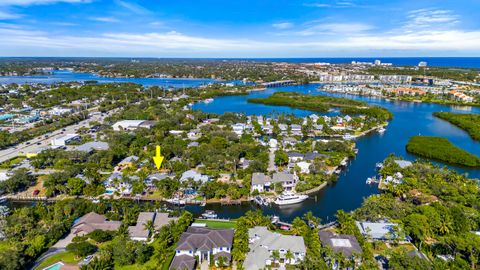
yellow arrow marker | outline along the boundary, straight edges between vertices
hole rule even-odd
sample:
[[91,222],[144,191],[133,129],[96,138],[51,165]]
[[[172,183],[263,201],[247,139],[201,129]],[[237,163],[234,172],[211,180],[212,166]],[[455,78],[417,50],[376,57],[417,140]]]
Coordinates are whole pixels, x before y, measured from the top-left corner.
[[160,146],[157,145],[156,148],[156,154],[153,158],[154,161],[157,168],[157,169],[161,169],[160,168],[164,159],[163,155],[162,157],[161,154],[161,150]]

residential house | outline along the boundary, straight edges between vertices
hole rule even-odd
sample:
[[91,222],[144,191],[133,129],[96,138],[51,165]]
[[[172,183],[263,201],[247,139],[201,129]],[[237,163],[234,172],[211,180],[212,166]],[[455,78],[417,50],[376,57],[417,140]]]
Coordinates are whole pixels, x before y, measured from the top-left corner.
[[398,224],[385,222],[362,222],[356,221],[356,224],[361,233],[368,239],[378,240],[385,241],[390,241],[396,239],[402,241],[409,242],[410,240],[409,236],[402,237],[399,233],[399,228]]
[[[249,229],[249,246],[250,250],[247,254],[244,263],[244,269],[253,270],[264,269],[273,264],[275,259],[272,256],[273,252],[278,250],[280,257],[275,260],[275,263],[279,263],[284,268],[286,264],[295,265],[302,261],[305,257],[306,253],[306,249],[303,237],[300,236],[284,235],[274,232],[269,231],[267,227],[257,227],[259,226]],[[287,259],[287,253],[291,253],[293,259]]]
[[191,169],[192,170],[185,171],[182,175],[180,179],[181,182],[187,181],[188,179],[192,179],[196,182],[200,182],[204,183],[208,181],[209,181],[209,176],[201,174],[195,170]]
[[476,99],[475,98],[467,95],[463,93],[456,90],[453,90],[449,92],[449,96],[456,101],[468,102],[472,102]]
[[94,230],[115,231],[120,227],[121,223],[120,221],[109,221],[102,215],[98,214],[94,212],[90,212],[77,220],[74,224],[71,229],[71,233],[75,236],[82,236],[94,231]]
[[426,92],[422,90],[418,89],[408,88],[398,88],[392,91],[392,92],[397,95],[401,95],[418,96],[422,96],[426,94]]
[[273,184],[273,185],[277,183],[281,183],[284,190],[287,191],[293,191],[298,180],[298,176],[295,174],[288,173],[282,172],[278,172],[273,174],[271,183]]
[[137,162],[139,159],[139,157],[135,156],[130,156],[125,158],[117,164],[117,168],[118,170],[122,170],[124,168],[128,167],[132,167],[136,161]]
[[159,181],[163,180],[167,178],[172,178],[176,175],[173,174],[163,173],[156,173],[149,175],[145,180],[144,182],[147,187],[155,187],[154,181]]
[[[321,243],[324,247],[328,247],[335,253],[340,253],[347,259],[353,259],[357,265],[361,263],[359,254],[360,255],[362,254],[362,250],[359,243],[354,235],[339,235],[335,233],[327,231],[319,231],[318,233]],[[332,265],[336,265],[335,258],[325,258],[328,263],[329,261]]]
[[132,187],[131,184],[125,181],[124,180],[121,173],[119,172],[114,172],[105,179],[103,183],[105,187],[106,191],[106,194],[112,194],[116,192],[117,192],[121,195],[130,195],[132,191]]
[[176,218],[169,218],[168,213],[146,212],[140,212],[138,216],[137,221],[135,226],[128,226],[129,235],[132,240],[141,241],[147,241],[149,236],[152,232],[147,228],[146,224],[151,221],[155,230],[158,230],[165,225],[167,225],[170,221],[178,219]]
[[408,167],[411,166],[412,166],[412,162],[405,160],[394,160],[394,161],[399,167],[403,169]]
[[105,142],[99,141],[95,141],[91,142],[88,142],[76,147],[75,150],[78,151],[89,153],[93,152],[95,149],[95,151],[108,150],[109,148],[109,144]]
[[302,127],[301,125],[293,124],[291,125],[290,126],[291,130],[291,134],[297,136],[301,136],[302,134]]
[[268,191],[269,186],[270,188],[271,178],[267,175],[266,175],[263,173],[254,173],[252,174],[251,185],[251,189],[252,193],[255,189],[256,190],[261,193],[262,192]]
[[198,227],[189,227],[181,236],[177,244],[175,254],[169,269],[184,270],[194,270],[197,262],[195,258],[198,258],[198,264],[200,264],[204,261],[208,261],[210,263],[213,258],[214,263],[218,263],[221,256],[225,264],[230,264],[231,258],[231,251],[233,243],[234,230],[230,229],[214,229]]
[[149,129],[154,126],[154,122],[150,121],[142,120],[122,120],[112,125],[113,130],[116,131],[121,131],[125,130],[126,131],[130,131],[135,130],[139,128],[145,128]]

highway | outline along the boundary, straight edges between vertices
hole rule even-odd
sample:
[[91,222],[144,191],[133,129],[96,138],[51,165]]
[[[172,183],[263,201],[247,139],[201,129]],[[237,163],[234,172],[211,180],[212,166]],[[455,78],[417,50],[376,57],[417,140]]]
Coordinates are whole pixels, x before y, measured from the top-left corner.
[[62,137],[67,134],[71,134],[76,133],[78,129],[84,127],[89,128],[89,123],[95,121],[103,123],[104,119],[112,113],[119,109],[115,109],[102,114],[98,113],[93,115],[85,120],[83,120],[80,122],[46,134],[40,136],[30,140],[10,147],[0,151],[0,163],[4,162],[20,155],[24,155],[28,153],[36,153],[44,149],[48,148],[51,144],[51,140]]

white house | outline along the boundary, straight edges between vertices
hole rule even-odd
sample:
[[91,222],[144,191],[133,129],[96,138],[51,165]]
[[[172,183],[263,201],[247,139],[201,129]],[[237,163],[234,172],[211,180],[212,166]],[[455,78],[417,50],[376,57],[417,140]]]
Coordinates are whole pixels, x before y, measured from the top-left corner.
[[[280,264],[280,269],[285,269],[286,264],[294,265],[299,263],[305,258],[306,252],[306,248],[303,237],[299,236],[284,235],[270,231],[265,227],[256,227],[249,229],[249,246],[250,250],[247,254],[244,263],[244,269],[253,270],[264,269],[269,266],[274,262],[274,258],[272,256],[273,251],[279,251],[280,257],[276,262]],[[288,260],[285,255],[290,252],[294,258]]]

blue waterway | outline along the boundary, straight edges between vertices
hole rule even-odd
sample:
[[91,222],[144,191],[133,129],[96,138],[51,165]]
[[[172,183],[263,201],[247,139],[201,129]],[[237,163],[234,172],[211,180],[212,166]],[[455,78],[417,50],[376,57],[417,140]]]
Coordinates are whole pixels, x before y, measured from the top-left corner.
[[56,71],[51,75],[39,76],[10,76],[0,77],[0,84],[6,84],[15,83],[19,84],[32,83],[37,83],[50,84],[62,82],[68,82],[77,81],[79,82],[96,80],[100,83],[127,83],[127,82],[139,84],[146,86],[156,86],[169,88],[172,87],[176,88],[191,87],[197,87],[204,84],[215,82],[215,80],[209,79],[187,79],[165,78],[111,78],[103,77],[90,73],[83,73],[62,70]]
[[[348,98],[365,101],[371,104],[379,105],[387,108],[394,113],[394,117],[384,134],[372,133],[357,140],[358,155],[340,176],[336,184],[328,187],[316,194],[310,199],[303,203],[286,208],[268,207],[263,208],[265,213],[279,215],[282,220],[291,220],[296,216],[300,216],[309,211],[320,217],[325,221],[332,218],[338,209],[349,211],[360,206],[364,198],[378,192],[376,188],[365,184],[366,178],[375,175],[375,163],[383,161],[391,152],[411,160],[416,158],[405,151],[405,145],[410,137],[416,135],[433,135],[447,138],[458,147],[480,156],[480,143],[472,140],[466,132],[432,116],[433,111],[449,111],[463,113],[480,113],[480,108],[472,107],[457,107],[429,104],[392,101],[377,98],[354,96],[349,95]],[[291,91],[303,93],[341,96],[317,91],[316,89],[319,85],[312,84],[268,89],[263,92],[252,93],[248,96],[233,96],[216,98],[212,103],[206,104],[201,103],[195,104],[193,108],[213,113],[236,112],[243,112],[249,115],[267,115],[273,112],[293,113],[298,116],[305,116],[312,113],[308,111],[288,108],[247,103],[247,99],[253,97],[265,97],[276,91]],[[216,210],[220,217],[239,217],[246,211],[256,207],[251,205],[234,206],[228,207],[208,204],[206,208]],[[480,178],[480,170],[455,167],[450,167],[462,173],[467,173],[470,178]],[[193,207],[191,211],[201,211],[201,209]]]

